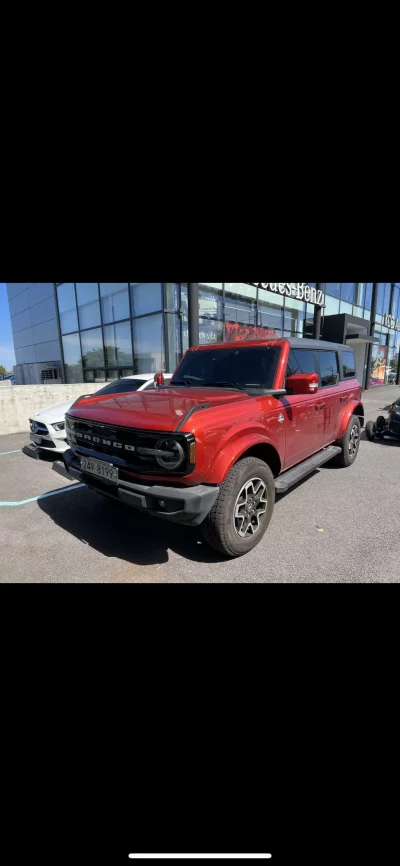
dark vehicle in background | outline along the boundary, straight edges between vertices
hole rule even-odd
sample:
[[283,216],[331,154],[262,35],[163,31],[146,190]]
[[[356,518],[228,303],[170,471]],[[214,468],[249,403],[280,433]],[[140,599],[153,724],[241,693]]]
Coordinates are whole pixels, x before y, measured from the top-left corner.
[[365,428],[366,435],[369,440],[382,439],[386,436],[400,437],[400,397],[389,407],[389,415],[387,419],[382,415],[378,416],[375,422],[371,421],[368,421]]

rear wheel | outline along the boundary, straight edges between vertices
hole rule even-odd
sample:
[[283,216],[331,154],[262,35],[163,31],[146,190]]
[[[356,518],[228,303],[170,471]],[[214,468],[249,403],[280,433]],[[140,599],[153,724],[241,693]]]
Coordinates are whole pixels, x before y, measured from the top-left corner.
[[246,457],[233,466],[221,487],[218,497],[213,507],[201,525],[203,537],[215,549],[228,556],[235,557],[245,554],[255,547],[264,535],[272,515],[275,498],[275,485],[273,475],[268,465],[258,458]]
[[372,421],[368,421],[366,425],[365,430],[367,438],[369,441],[373,441],[376,437],[376,432],[375,423]]
[[348,467],[354,462],[357,456],[359,447],[361,427],[359,417],[353,414],[350,419],[346,432],[342,438],[337,443],[342,448],[342,452],[335,457],[335,465],[342,467]]

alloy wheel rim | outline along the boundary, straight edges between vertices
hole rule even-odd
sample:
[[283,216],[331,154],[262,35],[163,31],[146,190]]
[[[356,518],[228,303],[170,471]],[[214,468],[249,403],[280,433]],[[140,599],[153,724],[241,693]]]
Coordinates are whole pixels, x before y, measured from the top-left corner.
[[259,478],[252,478],[243,485],[236,500],[234,511],[234,526],[236,534],[241,538],[252,537],[260,528],[260,520],[267,509],[267,491],[265,482]]
[[357,425],[353,425],[350,435],[348,448],[350,456],[354,456],[357,452],[359,441],[359,433]]

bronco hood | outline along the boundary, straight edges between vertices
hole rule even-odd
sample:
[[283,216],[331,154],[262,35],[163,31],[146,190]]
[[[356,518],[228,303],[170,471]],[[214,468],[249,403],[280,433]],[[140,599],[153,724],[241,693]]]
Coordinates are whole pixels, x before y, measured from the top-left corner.
[[226,389],[168,387],[140,392],[99,396],[94,395],[75,402],[68,414],[73,417],[95,422],[139,429],[173,432],[180,425],[190,410],[199,405],[207,404],[211,407],[250,400],[248,394]]

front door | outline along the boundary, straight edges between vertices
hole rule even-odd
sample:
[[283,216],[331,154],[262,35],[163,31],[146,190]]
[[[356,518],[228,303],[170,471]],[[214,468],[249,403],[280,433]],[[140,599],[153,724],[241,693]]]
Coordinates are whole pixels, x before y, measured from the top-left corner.
[[[286,469],[315,452],[320,447],[318,430],[320,409],[315,408],[318,402],[319,392],[315,395],[293,395],[289,393],[281,399],[282,411],[286,433],[285,464]],[[315,351],[311,349],[296,349],[290,351],[287,368],[287,377],[296,373],[312,373],[317,372],[315,356]]]

